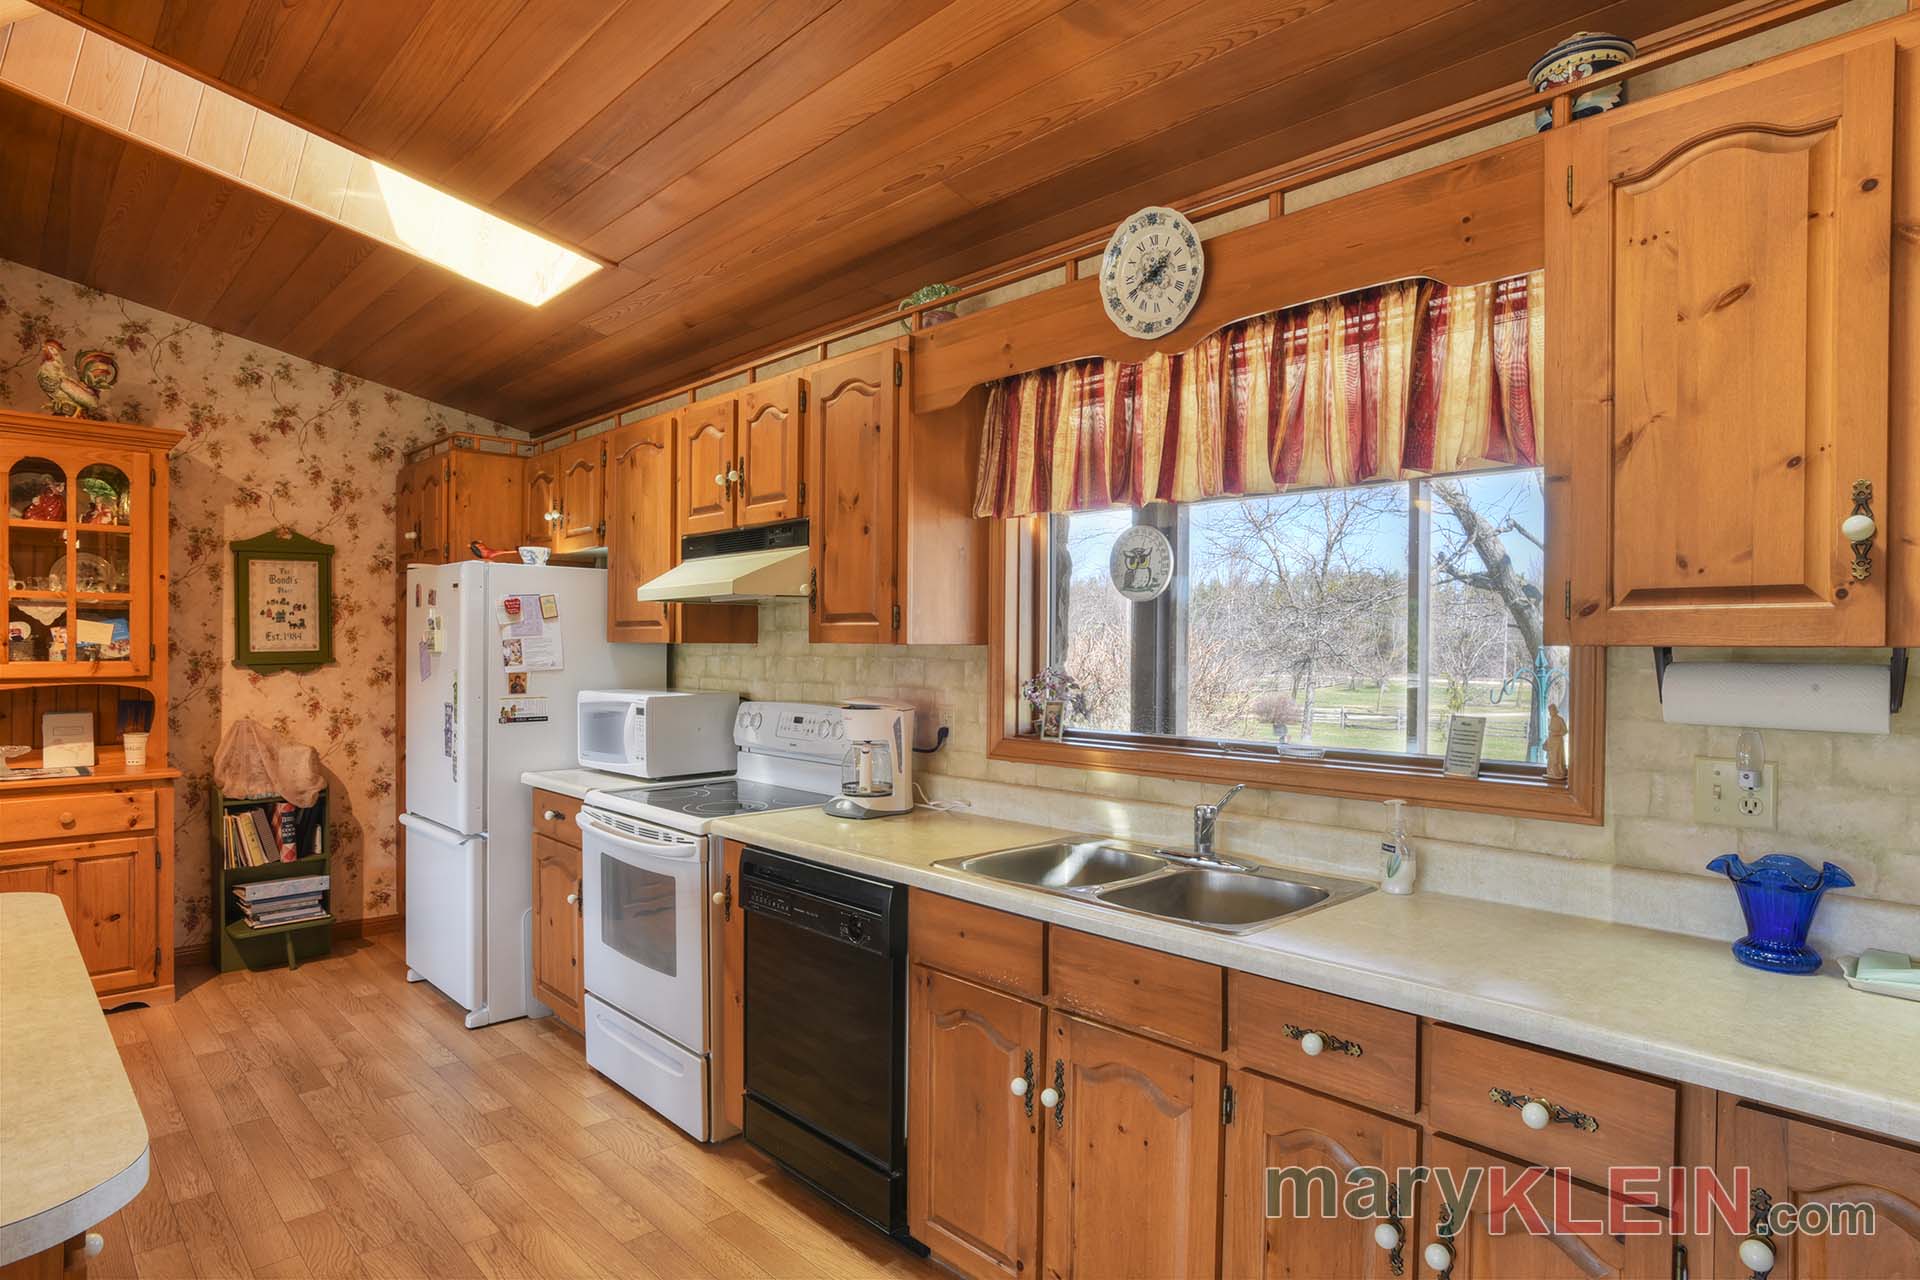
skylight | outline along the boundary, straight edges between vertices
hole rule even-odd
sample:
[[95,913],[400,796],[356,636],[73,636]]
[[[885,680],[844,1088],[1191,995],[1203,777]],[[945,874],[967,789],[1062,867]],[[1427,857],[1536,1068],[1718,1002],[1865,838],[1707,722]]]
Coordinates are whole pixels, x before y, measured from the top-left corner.
[[539,306],[601,269],[602,264],[231,96],[50,12],[38,11],[0,28],[0,83],[75,114],[435,264],[531,306]]

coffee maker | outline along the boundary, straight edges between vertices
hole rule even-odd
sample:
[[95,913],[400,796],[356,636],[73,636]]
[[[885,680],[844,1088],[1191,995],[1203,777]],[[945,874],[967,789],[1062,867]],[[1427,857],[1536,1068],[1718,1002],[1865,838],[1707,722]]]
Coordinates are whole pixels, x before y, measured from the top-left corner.
[[857,700],[844,703],[840,707],[848,749],[842,761],[841,794],[828,801],[824,810],[832,816],[862,819],[909,813],[914,806],[912,764],[914,710],[910,704],[880,700]]

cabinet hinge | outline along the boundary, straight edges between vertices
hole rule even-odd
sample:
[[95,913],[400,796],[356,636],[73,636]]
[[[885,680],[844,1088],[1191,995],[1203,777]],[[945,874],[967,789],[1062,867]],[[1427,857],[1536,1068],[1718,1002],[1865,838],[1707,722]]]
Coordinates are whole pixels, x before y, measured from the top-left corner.
[[897,603],[892,606],[891,613],[891,626],[893,631],[899,632],[901,624],[901,610]]
[[1674,1249],[1673,1273],[1674,1280],[1690,1280],[1690,1273],[1686,1245],[1676,1242]]
[[1563,595],[1563,618],[1570,620],[1572,616],[1572,601],[1571,582],[1569,578],[1564,584]]
[[1233,1122],[1235,1110],[1235,1093],[1232,1085],[1224,1085],[1222,1089],[1221,1110],[1221,1122],[1223,1126],[1230,1126]]
[[897,358],[894,364],[894,385],[898,387],[902,386],[904,379],[904,372],[902,364]]
[[807,492],[806,483],[803,481],[798,484],[797,491],[798,496],[797,500],[799,505],[804,508],[806,500]]
[[1565,196],[1567,207],[1571,210],[1574,206],[1574,172],[1573,165],[1568,165],[1566,173]]
[[153,955],[153,971],[156,975],[160,972],[162,965],[162,949],[156,945]]
[[723,901],[723,921],[730,922],[733,904],[731,874],[723,876],[723,889],[722,893]]
[[798,389],[798,409],[800,413],[804,414],[807,407],[807,387],[803,382]]
[[161,869],[162,865],[162,853],[157,847],[154,852],[154,865],[156,870]]
[[150,485],[157,485],[157,469],[150,466]]
[[600,450],[600,462],[603,468],[607,464],[608,456],[606,447],[603,445]]

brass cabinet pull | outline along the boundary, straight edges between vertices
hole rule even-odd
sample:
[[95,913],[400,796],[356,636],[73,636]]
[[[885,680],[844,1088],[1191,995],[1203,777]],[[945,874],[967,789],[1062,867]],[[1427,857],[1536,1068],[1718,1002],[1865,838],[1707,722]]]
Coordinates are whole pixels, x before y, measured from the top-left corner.
[[1363,1056],[1362,1046],[1357,1042],[1343,1038],[1326,1031],[1304,1028],[1289,1023],[1283,1025],[1284,1034],[1290,1039],[1300,1042],[1303,1052],[1309,1056],[1316,1056],[1328,1050],[1351,1057]]
[[1877,525],[1872,513],[1873,485],[1868,479],[1855,480],[1852,489],[1852,512],[1841,522],[1841,535],[1850,545],[1853,555],[1850,570],[1852,581],[1863,582],[1870,578],[1873,566],[1871,556]]
[[1520,1109],[1523,1121],[1530,1129],[1541,1130],[1554,1123],[1568,1124],[1587,1133],[1597,1133],[1600,1127],[1598,1120],[1587,1114],[1571,1110],[1540,1097],[1514,1093],[1500,1087],[1489,1088],[1489,1099],[1502,1106]]

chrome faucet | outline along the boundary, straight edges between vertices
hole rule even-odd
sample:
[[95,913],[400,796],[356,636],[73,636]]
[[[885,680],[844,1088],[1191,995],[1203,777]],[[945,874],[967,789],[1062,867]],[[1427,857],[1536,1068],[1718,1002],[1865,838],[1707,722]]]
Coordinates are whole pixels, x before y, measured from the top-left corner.
[[1246,791],[1246,783],[1236,783],[1235,787],[1211,804],[1195,804],[1194,809],[1194,851],[1189,854],[1168,848],[1156,848],[1155,853],[1174,861],[1213,867],[1226,867],[1232,871],[1246,871],[1246,865],[1213,853],[1213,827],[1219,824],[1219,814],[1236,795]]

